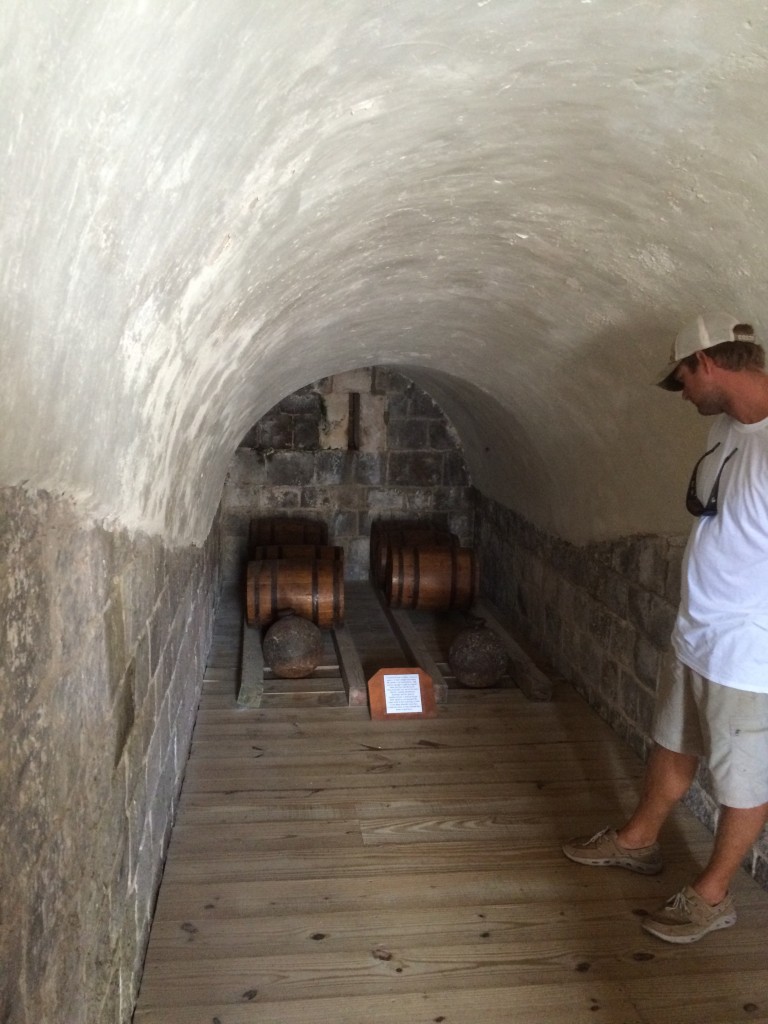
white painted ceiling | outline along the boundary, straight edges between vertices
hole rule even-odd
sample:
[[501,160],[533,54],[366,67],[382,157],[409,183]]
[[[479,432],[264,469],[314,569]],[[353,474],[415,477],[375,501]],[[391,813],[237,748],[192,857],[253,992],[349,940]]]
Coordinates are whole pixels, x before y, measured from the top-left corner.
[[398,0],[381,4],[363,0],[7,0],[0,23],[0,191],[4,211],[0,227],[0,485],[19,485],[71,496],[88,516],[163,535],[172,543],[200,542],[210,526],[233,451],[246,430],[281,398],[312,380],[359,366],[393,364],[427,388],[459,430],[476,485],[545,529],[577,542],[639,532],[678,531],[685,525],[681,493],[707,424],[678,398],[649,386],[679,327],[704,308],[725,308],[763,328],[768,260],[768,8],[756,0]]

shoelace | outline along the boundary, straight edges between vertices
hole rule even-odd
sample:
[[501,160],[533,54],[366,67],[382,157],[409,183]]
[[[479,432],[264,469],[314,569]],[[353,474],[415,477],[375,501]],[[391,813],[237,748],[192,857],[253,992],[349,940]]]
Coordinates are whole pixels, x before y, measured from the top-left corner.
[[609,826],[599,831],[588,840],[583,846],[589,846],[599,840],[604,836],[610,831],[610,826]]
[[682,890],[669,898],[666,904],[666,908],[676,912],[689,913],[690,909],[690,902]]

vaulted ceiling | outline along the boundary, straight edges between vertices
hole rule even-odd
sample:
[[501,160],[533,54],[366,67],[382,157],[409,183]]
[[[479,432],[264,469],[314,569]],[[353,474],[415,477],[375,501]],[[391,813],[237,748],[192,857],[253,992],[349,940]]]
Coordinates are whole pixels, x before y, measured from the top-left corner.
[[143,0],[130,4],[109,0],[11,0],[0,20],[1,73],[0,232],[0,485],[19,485],[71,496],[87,516],[163,535],[172,543],[199,542],[211,526],[232,452],[247,429],[283,396],[322,376],[376,363],[395,365],[431,393],[457,427],[476,486],[544,528],[577,542],[639,532],[676,531],[684,524],[680,493],[706,425],[690,406],[650,385],[680,325],[705,308],[724,308],[762,327],[768,257],[768,120],[768,8],[751,0],[398,0],[376,5],[367,0]]

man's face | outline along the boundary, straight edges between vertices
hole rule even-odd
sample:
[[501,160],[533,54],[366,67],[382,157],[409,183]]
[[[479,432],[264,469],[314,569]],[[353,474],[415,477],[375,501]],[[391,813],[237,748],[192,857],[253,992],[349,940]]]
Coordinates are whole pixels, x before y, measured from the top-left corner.
[[719,414],[724,411],[722,390],[713,379],[702,364],[702,358],[700,354],[698,364],[693,370],[681,363],[675,373],[675,377],[682,386],[682,398],[695,406],[700,415],[706,416]]

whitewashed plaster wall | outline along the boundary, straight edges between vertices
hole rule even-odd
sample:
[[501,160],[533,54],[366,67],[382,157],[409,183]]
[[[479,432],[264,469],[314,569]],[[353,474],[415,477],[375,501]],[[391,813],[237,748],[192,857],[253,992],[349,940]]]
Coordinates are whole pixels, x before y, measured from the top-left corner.
[[768,129],[763,107],[768,75],[768,7],[753,0],[402,0],[162,1],[7,0],[0,23],[0,187],[4,215],[0,221],[0,482],[72,498],[87,517],[162,536],[169,544],[201,543],[210,528],[231,456],[244,432],[281,398],[322,376],[370,365],[397,365],[437,399],[459,432],[473,479],[481,491],[548,530],[573,541],[683,528],[679,492],[705,427],[691,410],[648,385],[680,324],[705,307],[724,307],[765,327],[764,267],[768,264]]

